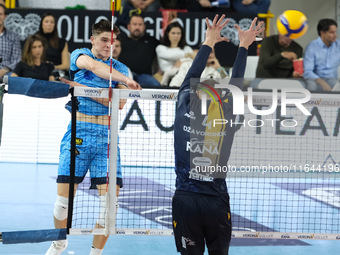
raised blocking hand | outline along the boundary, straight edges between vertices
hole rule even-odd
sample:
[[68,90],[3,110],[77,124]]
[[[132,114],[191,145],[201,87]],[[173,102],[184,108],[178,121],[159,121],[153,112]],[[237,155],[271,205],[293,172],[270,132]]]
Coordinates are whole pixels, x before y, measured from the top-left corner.
[[257,24],[255,28],[255,25],[257,20],[256,16],[253,20],[249,29],[244,31],[236,24],[233,26],[238,30],[239,38],[240,42],[239,47],[243,47],[247,49],[256,39],[256,35],[257,36],[263,32],[265,28],[263,25],[264,25],[264,22],[262,21]]

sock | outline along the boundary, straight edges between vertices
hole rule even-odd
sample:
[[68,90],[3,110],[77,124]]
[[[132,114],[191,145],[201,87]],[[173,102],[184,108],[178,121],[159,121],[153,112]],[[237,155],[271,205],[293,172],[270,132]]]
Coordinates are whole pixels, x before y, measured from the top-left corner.
[[103,251],[103,249],[98,249],[93,246],[92,247],[90,253],[90,255],[101,255]]

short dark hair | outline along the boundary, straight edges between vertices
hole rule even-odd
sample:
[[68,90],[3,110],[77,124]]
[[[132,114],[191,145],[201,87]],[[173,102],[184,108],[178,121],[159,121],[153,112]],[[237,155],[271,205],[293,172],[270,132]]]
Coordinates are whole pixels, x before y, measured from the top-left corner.
[[172,28],[176,27],[180,28],[181,32],[181,38],[178,44],[178,48],[179,46],[182,50],[186,44],[185,40],[185,36],[183,27],[181,26],[179,22],[176,21],[169,24],[166,28],[164,32],[164,35],[162,39],[162,44],[168,47],[172,46],[171,45],[171,43],[169,39],[169,33]]
[[8,12],[8,10],[5,5],[1,4],[0,3],[0,8],[1,6],[4,10],[6,17],[9,13]]
[[319,37],[321,35],[321,31],[323,32],[327,32],[329,30],[330,26],[335,25],[337,28],[337,22],[335,20],[331,19],[322,19],[318,22],[317,29]]
[[134,17],[138,17],[142,18],[142,19],[144,23],[144,18],[141,14],[135,13],[134,13],[131,15],[130,16],[129,25],[130,23],[132,18]]
[[[103,19],[98,22],[92,25],[92,35],[98,35],[104,32],[111,32],[111,22],[105,19]],[[118,35],[120,32],[119,28],[116,26],[114,26],[113,31],[114,34]]]

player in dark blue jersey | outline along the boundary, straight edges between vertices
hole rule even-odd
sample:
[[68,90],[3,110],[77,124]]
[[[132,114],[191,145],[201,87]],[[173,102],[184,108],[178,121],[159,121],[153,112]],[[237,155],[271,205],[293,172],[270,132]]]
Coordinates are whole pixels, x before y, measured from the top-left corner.
[[[176,190],[173,200],[172,209],[175,240],[178,252],[185,254],[203,255],[206,243],[210,255],[227,255],[231,238],[231,219],[228,190],[225,179],[226,172],[204,171],[210,166],[223,168],[227,166],[235,131],[233,126],[225,124],[216,126],[212,124],[214,119],[219,119],[235,121],[235,115],[233,115],[233,99],[231,93],[222,94],[222,90],[213,89],[217,81],[210,80],[204,81],[197,81],[205,67],[210,53],[216,43],[229,40],[220,36],[221,29],[227,24],[229,20],[224,21],[225,15],[220,18],[216,15],[212,24],[206,19],[207,28],[205,40],[197,55],[180,88],[178,96],[178,106],[176,114],[174,135],[175,140],[176,182]],[[248,31],[242,31],[236,24],[235,26],[238,31],[240,43],[230,83],[241,88],[245,69],[248,48],[255,40],[256,36],[264,31],[263,22],[255,26],[257,20],[255,17]],[[207,101],[207,115],[202,112],[202,99],[208,95],[216,97],[216,102]]]

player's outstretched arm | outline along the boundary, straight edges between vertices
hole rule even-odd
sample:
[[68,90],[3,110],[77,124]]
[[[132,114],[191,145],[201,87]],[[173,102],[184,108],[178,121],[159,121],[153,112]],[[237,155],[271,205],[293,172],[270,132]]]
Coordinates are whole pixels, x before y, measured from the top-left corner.
[[[82,55],[77,58],[76,64],[79,69],[85,69],[91,71],[96,75],[101,78],[109,80],[110,78],[110,66],[104,63],[97,61],[86,55]],[[130,78],[124,75],[118,71],[114,69],[112,69],[112,79],[115,81],[122,82],[128,85],[130,90],[131,89],[139,90],[142,88],[141,87],[137,82]]]
[[238,32],[240,42],[239,47],[243,47],[247,49],[248,49],[251,44],[256,40],[256,36],[257,36],[263,32],[265,28],[264,26],[264,22],[262,21],[257,24],[255,28],[255,25],[257,20],[256,16],[253,20],[249,29],[244,31],[240,29],[240,27],[236,24],[234,25]]

